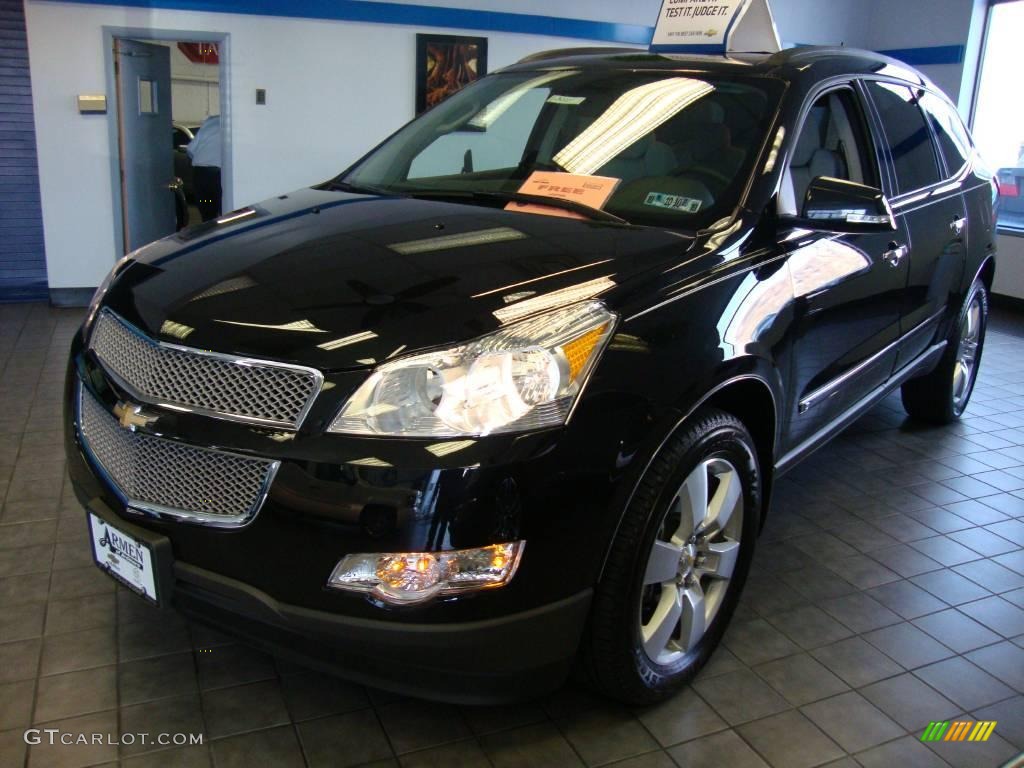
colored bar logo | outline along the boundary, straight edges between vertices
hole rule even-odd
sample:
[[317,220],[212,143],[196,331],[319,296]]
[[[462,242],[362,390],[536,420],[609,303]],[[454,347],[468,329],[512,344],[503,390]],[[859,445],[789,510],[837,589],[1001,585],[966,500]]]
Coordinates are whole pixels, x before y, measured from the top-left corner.
[[941,721],[933,721],[927,727],[921,737],[922,742],[955,741],[959,742],[966,741],[983,742],[988,740],[994,731],[997,721]]

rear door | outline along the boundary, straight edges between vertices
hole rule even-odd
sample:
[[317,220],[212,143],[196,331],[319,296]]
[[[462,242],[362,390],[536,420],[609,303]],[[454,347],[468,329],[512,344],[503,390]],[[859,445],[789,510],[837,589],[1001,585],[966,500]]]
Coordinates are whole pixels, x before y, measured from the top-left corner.
[[[796,400],[790,404],[788,444],[799,444],[829,424],[889,379],[895,364],[900,328],[900,314],[907,278],[908,260],[899,256],[908,243],[906,230],[859,235],[832,235],[798,230],[780,233],[779,247],[789,252],[788,267],[792,277],[795,305],[792,382]],[[881,187],[883,176],[879,153],[860,96],[851,84],[812,97],[790,156],[780,196],[781,213],[798,213],[809,182],[820,175]]]
[[885,137],[894,172],[892,206],[895,215],[909,231],[911,245],[908,279],[901,315],[901,342],[897,367],[904,367],[934,343],[951,297],[961,282],[966,254],[967,216],[961,188],[964,160],[949,174],[936,143],[925,106],[938,100],[936,96],[901,83],[867,79],[865,86],[875,109],[881,134]]
[[115,72],[117,89],[121,170],[124,248],[126,252],[175,232],[176,226],[174,161],[171,92],[170,50],[166,46],[143,43],[133,40],[115,39]]

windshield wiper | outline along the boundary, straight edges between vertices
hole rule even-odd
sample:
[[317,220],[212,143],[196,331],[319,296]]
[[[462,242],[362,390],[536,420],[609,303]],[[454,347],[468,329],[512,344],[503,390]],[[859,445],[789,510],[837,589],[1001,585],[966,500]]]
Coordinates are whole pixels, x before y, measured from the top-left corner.
[[621,224],[630,224],[627,220],[603,210],[592,207],[572,200],[517,192],[458,190],[434,190],[430,191],[403,191],[398,193],[416,199],[471,199],[526,203],[549,207],[559,208],[581,214],[593,220]]

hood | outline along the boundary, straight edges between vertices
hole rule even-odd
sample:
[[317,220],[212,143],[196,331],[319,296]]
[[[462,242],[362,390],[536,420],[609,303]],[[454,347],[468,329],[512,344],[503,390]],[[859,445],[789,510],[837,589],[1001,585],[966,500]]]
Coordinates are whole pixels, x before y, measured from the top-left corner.
[[154,338],[191,347],[337,370],[368,366],[415,350],[472,339],[541,309],[599,296],[614,309],[617,297],[642,275],[684,261],[694,241],[675,232],[550,216],[518,213],[478,205],[359,195],[310,189],[278,198],[167,238],[142,249],[108,292],[105,304]]

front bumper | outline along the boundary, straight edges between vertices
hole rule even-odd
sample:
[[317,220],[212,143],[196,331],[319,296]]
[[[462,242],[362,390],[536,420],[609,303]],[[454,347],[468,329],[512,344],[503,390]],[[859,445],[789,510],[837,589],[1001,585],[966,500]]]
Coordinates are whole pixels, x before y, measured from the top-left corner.
[[[261,510],[249,524],[234,529],[214,528],[129,511],[83,449],[73,408],[77,388],[84,385],[106,409],[129,399],[83,349],[80,337],[73,345],[66,396],[66,447],[69,474],[80,502],[127,533],[168,543],[173,559],[173,586],[164,592],[173,608],[283,656],[374,686],[437,699],[467,702],[494,702],[521,699],[558,686],[569,671],[585,625],[591,596],[619,506],[613,490],[619,442],[602,443],[584,429],[485,439],[456,455],[432,455],[424,442],[353,439],[323,434],[315,411],[309,428],[283,442],[269,430],[170,411],[142,430],[167,439],[281,460],[281,465]],[[327,577],[342,556],[362,552],[439,551],[519,539],[529,542],[518,573],[507,587],[411,607],[387,607],[358,595],[326,588]],[[604,408],[599,414],[602,433],[615,434],[616,421],[637,422],[634,414]],[[358,463],[367,456],[381,457],[384,467]]]
[[[408,695],[467,704],[498,704],[534,697],[558,687],[568,675],[589,608],[591,590],[521,613],[488,620],[438,624],[406,623],[361,619],[290,605],[244,583],[186,563],[174,561],[159,587],[166,603],[190,617],[283,658],[357,682]],[[98,499],[78,498],[90,512],[149,545],[153,552],[168,553],[167,539],[121,518]]]

